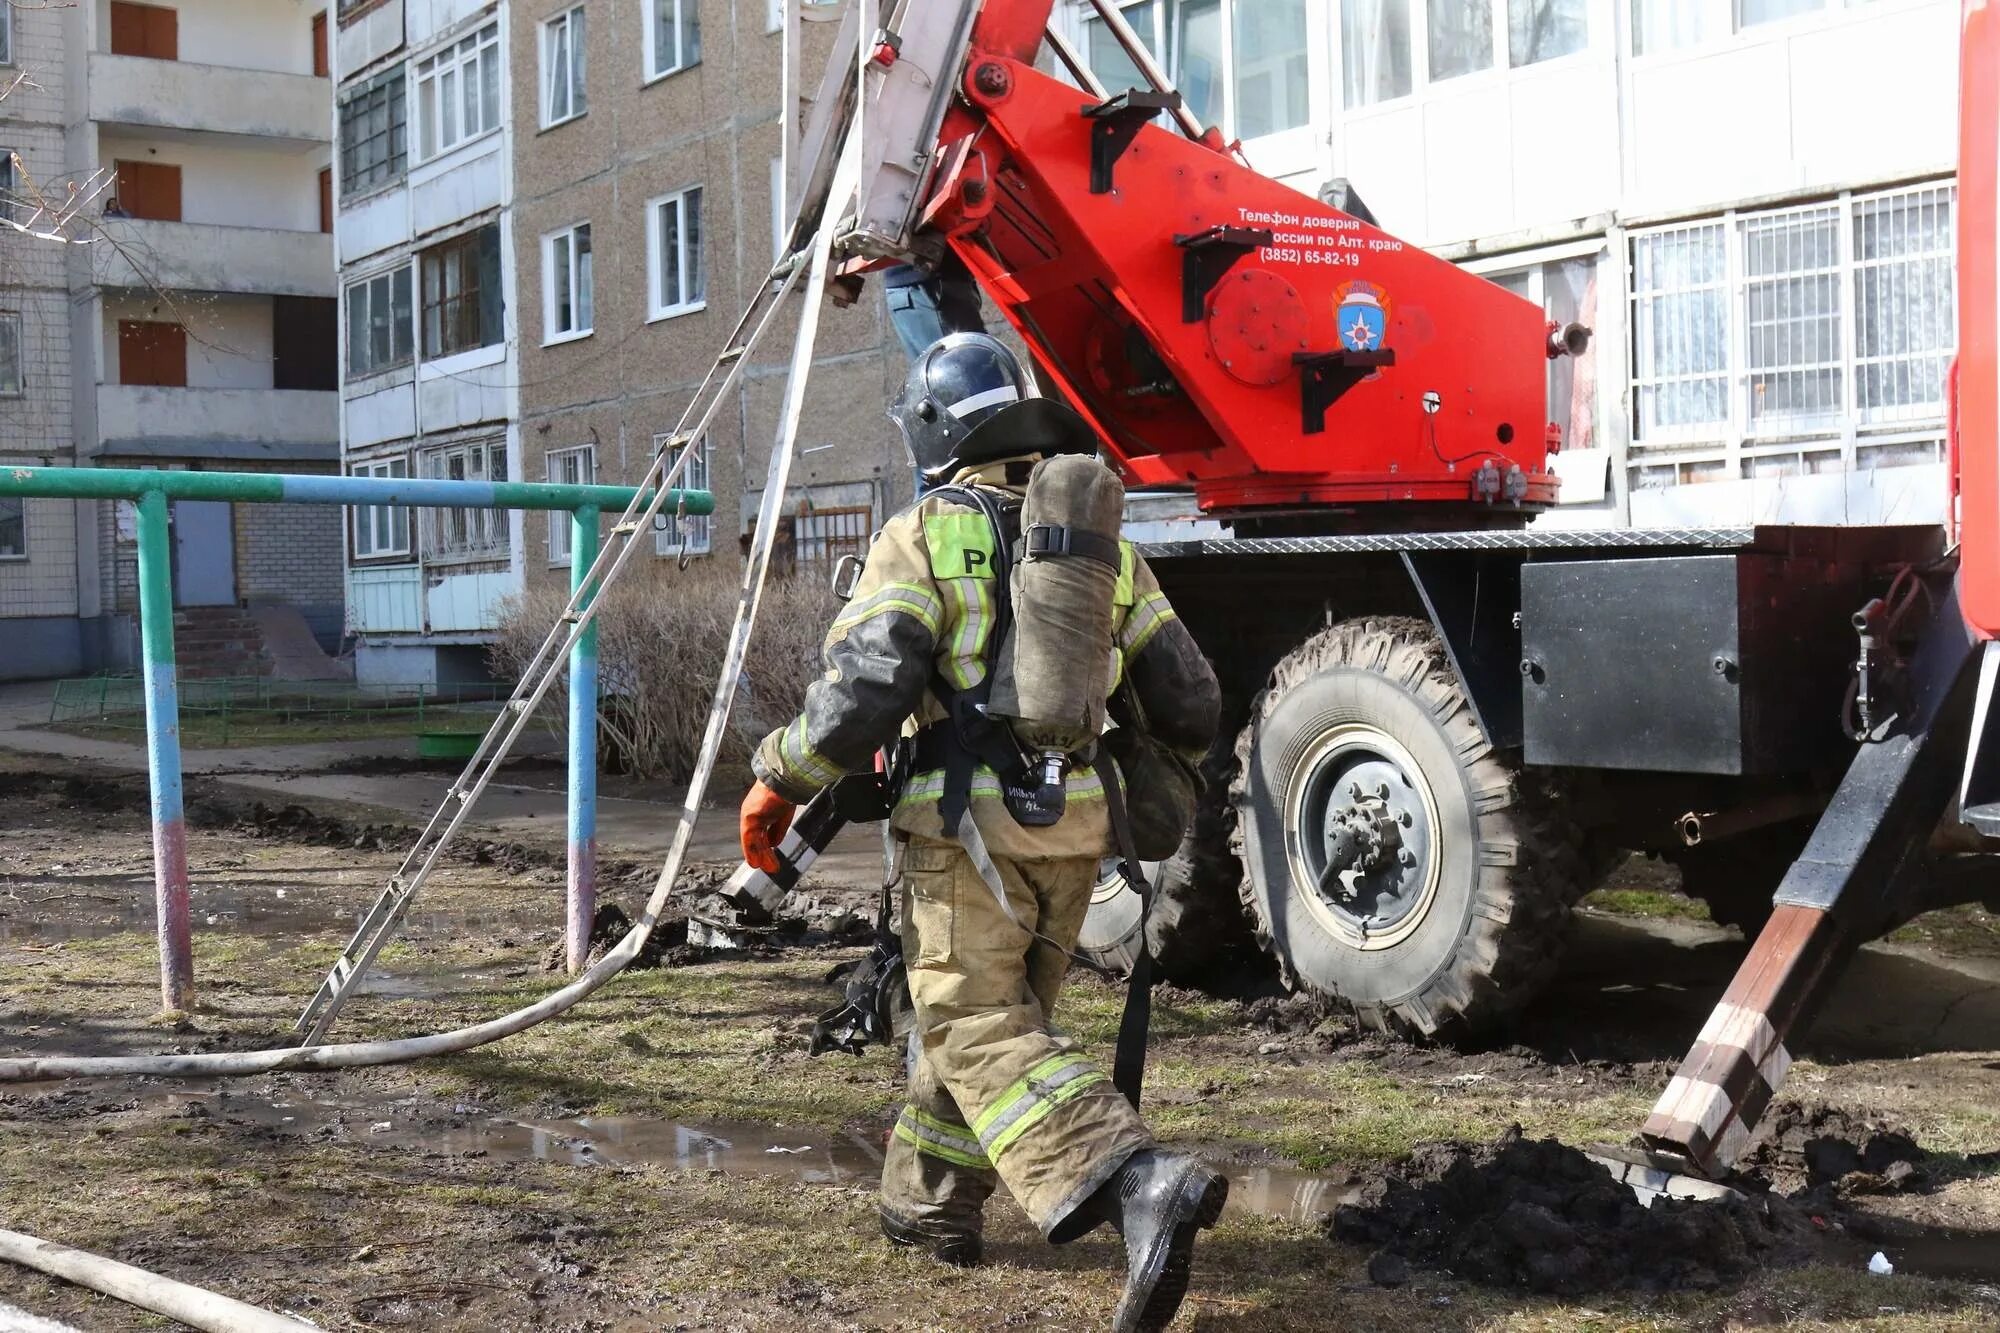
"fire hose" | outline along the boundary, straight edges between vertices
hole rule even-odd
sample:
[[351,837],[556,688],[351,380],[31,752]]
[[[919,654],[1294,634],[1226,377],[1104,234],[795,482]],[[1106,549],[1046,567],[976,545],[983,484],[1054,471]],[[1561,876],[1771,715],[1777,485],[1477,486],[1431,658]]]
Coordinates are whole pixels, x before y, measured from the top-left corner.
[[640,954],[660,918],[681,869],[720,748],[767,574],[791,467],[840,207],[858,181],[860,138],[852,135],[844,148],[830,201],[814,241],[798,335],[794,344],[779,437],[768,468],[760,515],[752,539],[732,632],[673,843],[640,920],[615,947],[568,985],[519,1010],[473,1025],[431,1035],[320,1046],[298,1046],[241,1052],[127,1056],[61,1055],[0,1059],[0,1083],[59,1078],[137,1075],[173,1077],[246,1076],[279,1071],[320,1071],[392,1064],[468,1050],[513,1035],[562,1014],[606,984]]
[[0,1259],[20,1264],[210,1333],[297,1333],[317,1326],[140,1269],[109,1258],[9,1230],[0,1230]]

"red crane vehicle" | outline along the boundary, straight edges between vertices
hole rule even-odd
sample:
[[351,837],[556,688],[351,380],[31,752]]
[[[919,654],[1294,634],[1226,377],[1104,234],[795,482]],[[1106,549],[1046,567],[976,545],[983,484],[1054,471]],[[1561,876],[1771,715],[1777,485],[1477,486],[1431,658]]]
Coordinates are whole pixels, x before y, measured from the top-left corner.
[[[1787,1046],[1858,944],[1933,906],[1999,899],[2000,724],[1991,707],[2000,655],[2000,402],[1996,402],[1995,211],[2000,15],[1967,3],[1961,263],[1963,337],[1954,438],[1964,518],[1962,535],[1930,526],[1571,531],[1530,525],[1556,498],[1546,363],[1581,351],[1589,331],[1550,324],[1539,308],[1358,218],[1256,174],[1216,132],[1197,124],[1109,1],[1092,3],[1151,87],[1104,89],[1050,26],[1051,0],[908,0],[851,4],[792,175],[808,212],[827,195],[827,127],[850,115],[864,124],[860,196],[842,237],[850,279],[886,262],[962,263],[1033,353],[1040,377],[1087,416],[1133,487],[1184,487],[1231,535],[1148,548],[1156,574],[1226,682],[1229,734],[1208,761],[1209,790],[1181,852],[1161,868],[1149,944],[1168,973],[1194,974],[1248,930],[1295,986],[1344,1002],[1374,1026],[1445,1038],[1493,1028],[1521,1007],[1554,969],[1572,904],[1633,849],[1678,863],[1688,890],[1755,939],[1752,951],[1644,1129],[1648,1143],[1710,1173],[1729,1165],[1788,1068]],[[1108,885],[1092,918],[1099,948],[1131,949],[1137,910]],[[1037,65],[1051,51],[1070,78]]]

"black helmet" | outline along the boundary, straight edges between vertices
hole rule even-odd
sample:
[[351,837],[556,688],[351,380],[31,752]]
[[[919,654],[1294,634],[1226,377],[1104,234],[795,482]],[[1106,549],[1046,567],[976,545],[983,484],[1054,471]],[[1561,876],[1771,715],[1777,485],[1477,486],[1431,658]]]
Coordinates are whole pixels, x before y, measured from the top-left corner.
[[901,432],[911,460],[927,482],[941,482],[966,465],[1030,453],[1095,452],[1095,443],[1085,422],[1063,403],[1032,396],[1026,373],[1010,348],[984,333],[958,332],[941,338],[916,359],[900,392],[890,405],[887,414]]

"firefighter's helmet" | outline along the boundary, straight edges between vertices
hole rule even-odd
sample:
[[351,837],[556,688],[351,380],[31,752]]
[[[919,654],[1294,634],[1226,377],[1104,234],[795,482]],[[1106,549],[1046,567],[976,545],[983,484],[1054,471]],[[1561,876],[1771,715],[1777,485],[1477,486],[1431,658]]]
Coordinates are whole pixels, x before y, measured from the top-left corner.
[[957,332],[938,340],[914,361],[904,385],[887,412],[900,431],[913,464],[929,484],[942,482],[967,465],[1028,454],[1091,453],[1096,449],[1088,427],[1075,412],[1053,399],[1038,398],[1018,358],[1004,344],[984,333]]

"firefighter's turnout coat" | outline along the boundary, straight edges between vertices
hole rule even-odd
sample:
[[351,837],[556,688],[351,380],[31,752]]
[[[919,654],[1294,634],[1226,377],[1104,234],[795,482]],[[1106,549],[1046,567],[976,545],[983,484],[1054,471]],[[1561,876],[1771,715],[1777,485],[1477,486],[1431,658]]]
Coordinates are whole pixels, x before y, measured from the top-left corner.
[[[974,769],[970,811],[1008,898],[1007,910],[940,820],[943,770],[915,771],[902,787],[891,820],[908,841],[903,874],[903,947],[922,1049],[884,1171],[883,1208],[907,1224],[974,1225],[997,1172],[1036,1223],[1049,1232],[1151,1137],[1100,1068],[1047,1026],[1110,836],[1101,778],[1088,766],[1069,772],[1066,814],[1049,828],[1023,828],[1006,810],[997,776],[984,766]],[[752,762],[758,778],[786,799],[802,803],[844,775],[872,770],[878,749],[945,716],[931,682],[962,692],[979,684],[988,669],[995,608],[1009,592],[996,580],[995,535],[985,515],[947,493],[928,495],[890,520],[872,546],[854,594],[827,634],[824,675],[809,687],[802,715],[764,739]],[[1198,763],[1215,735],[1220,694],[1212,671],[1133,546],[1123,542],[1115,595],[1113,687],[1127,681],[1156,738]],[[959,471],[952,483],[998,490],[1018,502],[1035,459],[989,462]]]

